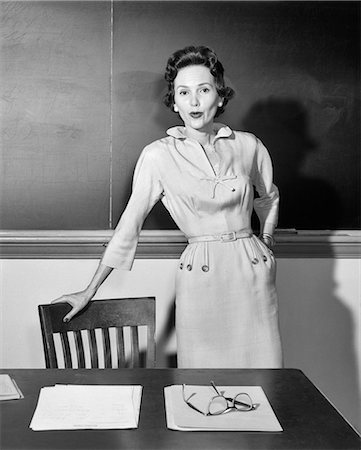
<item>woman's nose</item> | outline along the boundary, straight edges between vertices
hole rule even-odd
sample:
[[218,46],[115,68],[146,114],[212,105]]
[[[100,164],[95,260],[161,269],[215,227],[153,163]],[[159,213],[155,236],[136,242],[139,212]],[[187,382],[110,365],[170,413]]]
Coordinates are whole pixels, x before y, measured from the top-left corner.
[[193,94],[191,97],[191,105],[193,106],[197,106],[199,105],[199,101],[198,96],[197,94]]

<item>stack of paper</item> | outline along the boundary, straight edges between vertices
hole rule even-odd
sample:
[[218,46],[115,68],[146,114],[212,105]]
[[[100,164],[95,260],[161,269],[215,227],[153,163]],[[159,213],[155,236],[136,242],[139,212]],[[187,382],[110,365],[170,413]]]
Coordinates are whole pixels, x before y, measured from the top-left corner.
[[49,430],[94,429],[125,429],[138,427],[142,390],[142,386],[135,385],[56,385],[41,389],[37,405],[30,426],[34,431]]
[[[183,400],[181,384],[164,387],[167,424],[168,428],[175,430],[190,431],[218,430],[229,431],[283,431],[261,386],[217,386],[219,391],[224,395],[228,397],[233,397],[241,392],[245,392],[249,394],[253,402],[256,406],[254,410],[245,412],[232,410],[223,414],[215,416],[205,416],[188,406]],[[201,411],[206,412],[210,400],[215,394],[212,386],[201,386],[187,385],[185,390],[187,399]]]
[[0,401],[4,400],[8,400],[19,399],[24,397],[22,393],[18,387],[15,381],[7,374],[0,374]]

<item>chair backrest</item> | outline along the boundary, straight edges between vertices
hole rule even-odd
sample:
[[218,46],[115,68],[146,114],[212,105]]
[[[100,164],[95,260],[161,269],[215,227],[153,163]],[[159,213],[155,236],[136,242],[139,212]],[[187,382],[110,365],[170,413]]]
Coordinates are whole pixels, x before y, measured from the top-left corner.
[[[44,349],[46,368],[57,368],[62,365],[66,368],[83,367],[99,368],[102,361],[104,368],[125,367],[155,367],[155,297],[142,297],[140,298],[129,298],[98,300],[92,301],[68,322],[63,322],[63,317],[70,311],[71,307],[68,303],[47,304],[38,306]],[[146,336],[145,351],[140,352],[139,333],[143,330]],[[58,341],[54,340],[54,335],[58,335]],[[77,361],[76,365],[72,363],[75,359]],[[64,363],[58,365],[58,361]]]

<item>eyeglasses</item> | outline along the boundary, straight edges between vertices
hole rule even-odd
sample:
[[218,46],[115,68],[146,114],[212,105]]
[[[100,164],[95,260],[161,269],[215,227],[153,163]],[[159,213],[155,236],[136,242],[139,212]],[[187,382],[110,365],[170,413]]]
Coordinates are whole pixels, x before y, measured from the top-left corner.
[[211,381],[211,385],[215,391],[217,395],[211,398],[208,404],[207,412],[203,412],[190,402],[190,398],[195,394],[191,394],[187,399],[185,394],[186,386],[184,383],[182,386],[182,393],[184,402],[190,407],[196,411],[206,416],[211,416],[218,415],[234,410],[242,412],[247,412],[255,409],[257,407],[253,403],[252,399],[248,394],[243,392],[236,394],[233,398],[229,397],[225,397],[218,389],[215,385],[213,381]]

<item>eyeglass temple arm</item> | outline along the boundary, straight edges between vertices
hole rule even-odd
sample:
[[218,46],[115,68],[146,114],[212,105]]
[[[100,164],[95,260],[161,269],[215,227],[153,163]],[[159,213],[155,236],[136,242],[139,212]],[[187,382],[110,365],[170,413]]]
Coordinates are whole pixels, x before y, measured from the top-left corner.
[[182,388],[182,393],[184,402],[190,407],[194,410],[202,414],[203,415],[209,415],[207,414],[206,414],[200,410],[185,398],[185,394],[184,389],[185,391],[185,386],[183,383]]
[[231,398],[227,397],[226,398],[225,396],[226,400],[230,401],[234,401],[235,404],[246,406],[248,407],[251,406],[253,407],[254,406],[253,404],[249,404],[242,402],[238,400],[235,400]]
[[217,387],[216,386],[212,380],[210,383],[211,385],[219,396],[223,396],[219,391]]

